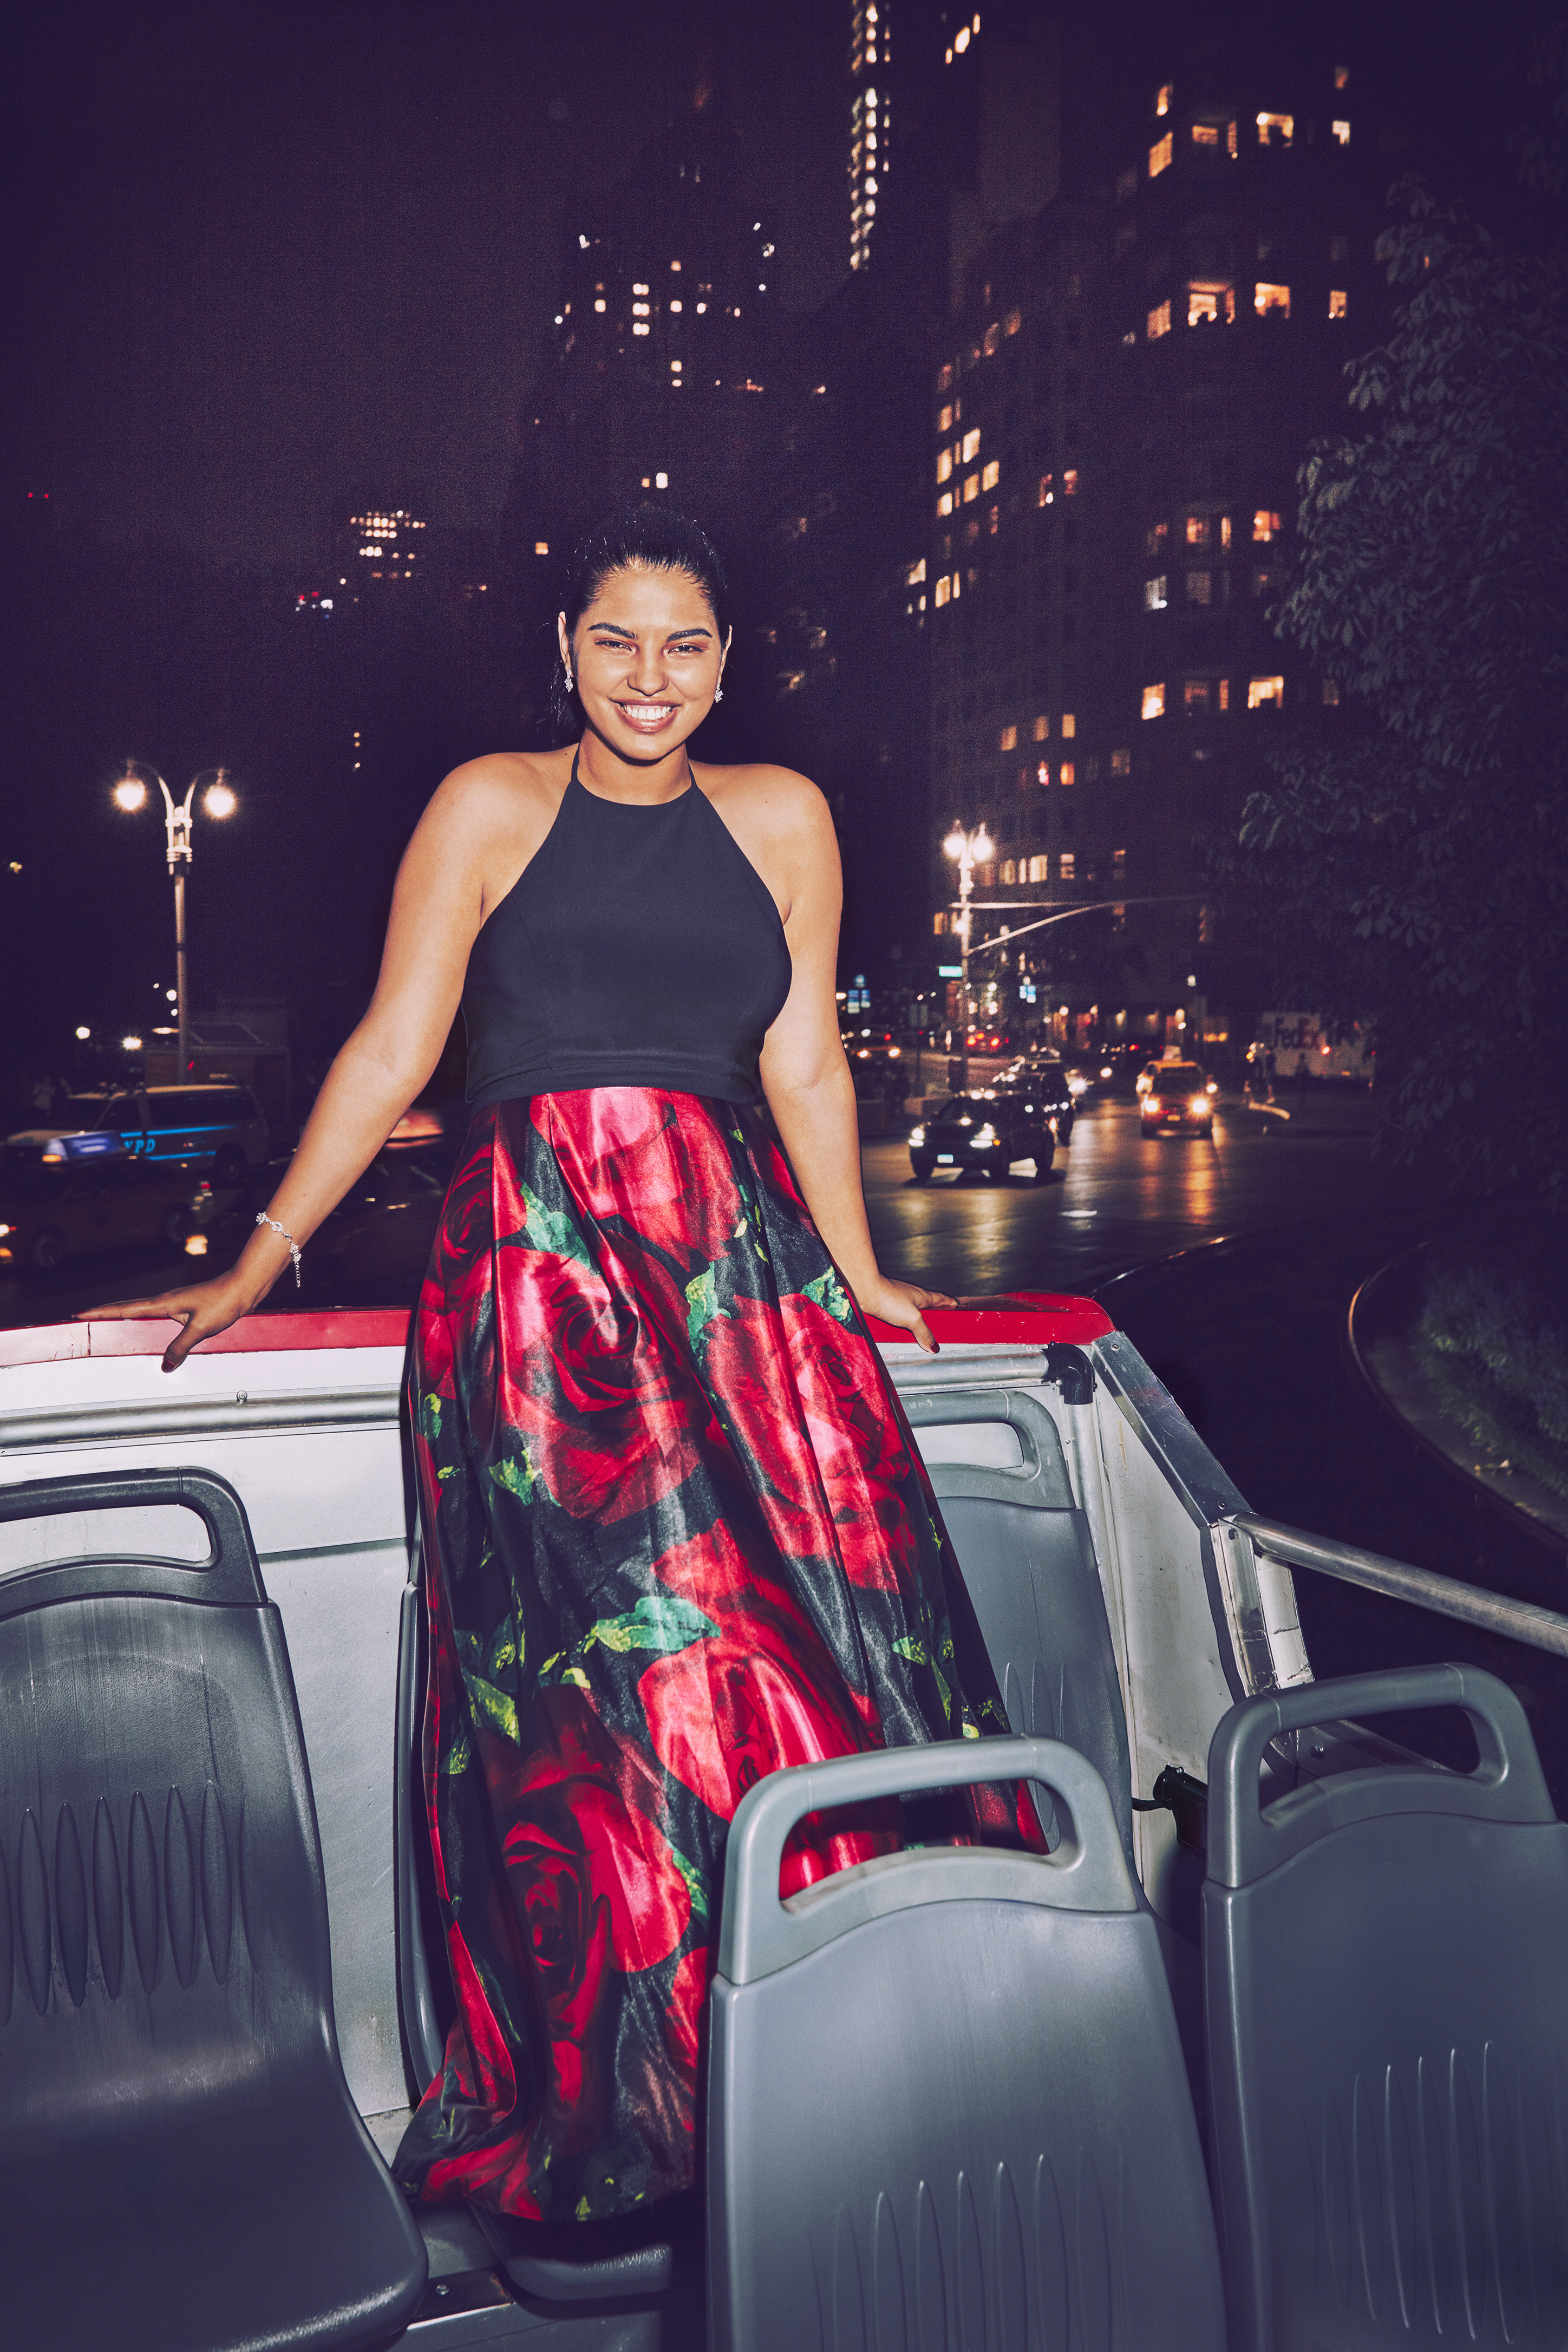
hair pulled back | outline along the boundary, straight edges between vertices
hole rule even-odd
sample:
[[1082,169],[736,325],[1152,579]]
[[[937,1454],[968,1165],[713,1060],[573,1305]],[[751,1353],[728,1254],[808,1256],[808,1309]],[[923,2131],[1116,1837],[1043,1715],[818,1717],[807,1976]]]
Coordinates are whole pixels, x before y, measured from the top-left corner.
[[[728,582],[721,558],[700,524],[668,508],[641,501],[618,509],[579,541],[567,572],[563,606],[568,640],[611,576],[623,568],[681,572],[692,581],[710,605],[721,640],[728,631]],[[574,690],[567,686],[564,667],[558,656],[552,682],[552,710],[559,729],[573,719]]]

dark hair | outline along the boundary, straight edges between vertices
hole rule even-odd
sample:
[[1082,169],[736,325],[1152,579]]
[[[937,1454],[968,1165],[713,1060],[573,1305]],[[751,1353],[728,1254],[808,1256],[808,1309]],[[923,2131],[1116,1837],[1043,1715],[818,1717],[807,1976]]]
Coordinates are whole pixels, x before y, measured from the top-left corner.
[[[723,562],[700,525],[670,509],[645,502],[620,509],[584,537],[575,549],[566,577],[563,609],[569,638],[612,574],[627,568],[682,572],[698,587],[711,609],[721,639],[727,631],[728,583]],[[552,683],[552,707],[558,728],[569,722],[573,691],[567,688],[564,670],[558,656]]]

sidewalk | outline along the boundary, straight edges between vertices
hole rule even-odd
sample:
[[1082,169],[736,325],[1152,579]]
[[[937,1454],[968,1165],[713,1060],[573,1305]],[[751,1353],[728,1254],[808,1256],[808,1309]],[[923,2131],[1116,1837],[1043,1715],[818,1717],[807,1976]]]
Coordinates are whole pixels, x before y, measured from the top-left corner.
[[1477,1459],[1477,1444],[1441,1411],[1409,1337],[1421,1310],[1422,1263],[1427,1244],[1423,1244],[1392,1261],[1361,1286],[1351,1304],[1348,1339],[1356,1366],[1379,1403],[1424,1447],[1436,1454],[1529,1528],[1538,1539],[1568,1553],[1568,1502],[1531,1475],[1495,1460]]

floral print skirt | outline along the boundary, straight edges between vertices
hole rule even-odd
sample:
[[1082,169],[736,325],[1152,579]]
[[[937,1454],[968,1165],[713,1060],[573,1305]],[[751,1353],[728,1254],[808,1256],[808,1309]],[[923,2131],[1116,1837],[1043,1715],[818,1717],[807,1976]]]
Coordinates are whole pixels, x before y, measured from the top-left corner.
[[[434,1866],[458,2007],[444,2064],[411,2123],[395,2168],[411,2192],[556,2222],[622,2214],[694,2183],[699,2054],[731,1817],[746,1789],[767,1771],[853,1752],[1007,1728],[974,1617],[940,1527],[930,1488],[879,1357],[755,1110],[661,1089],[605,1088],[504,1102],[476,1116],[450,1186],[416,1317],[411,1373],[430,1633],[423,1764]],[[802,1823],[785,1854],[784,1894],[920,1835],[1039,1840],[1021,1792],[980,1788],[918,1817],[900,1802]]]

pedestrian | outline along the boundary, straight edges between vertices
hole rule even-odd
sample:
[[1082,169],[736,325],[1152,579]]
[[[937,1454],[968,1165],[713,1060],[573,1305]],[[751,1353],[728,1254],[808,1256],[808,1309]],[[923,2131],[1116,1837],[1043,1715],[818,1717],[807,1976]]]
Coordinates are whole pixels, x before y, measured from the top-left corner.
[[1304,1109],[1309,1088],[1310,1077],[1309,1064],[1305,1054],[1301,1052],[1299,1055],[1294,1076],[1298,1109]]
[[[400,869],[376,996],[326,1078],[293,1161],[236,1265],[220,1277],[99,1314],[180,1318],[164,1369],[260,1303],[429,1078],[462,1000],[471,1113],[415,1320],[410,1376],[430,1637],[424,1755],[426,1805],[457,2010],[445,2056],[395,2160],[410,2191],[563,2223],[640,2211],[694,2183],[700,2013],[714,1956],[728,1823],[745,1790],[774,1769],[851,1752],[1006,1729],[976,1622],[864,1317],[871,1314],[932,1346],[923,1310],[952,1302],[877,1266],[861,1195],[855,1096],[833,993],[841,885],[831,816],[816,788],[780,767],[698,765],[688,745],[720,695],[730,648],[723,569],[701,530],[664,509],[637,508],[603,526],[580,550],[559,624],[558,705],[575,739],[558,751],[476,759],[441,783]],[[900,1844],[887,1808],[868,1822],[803,1825],[786,1852],[785,1894]],[[1025,1797],[972,1790],[947,1828],[1038,1843]],[[789,1158],[767,1139],[763,1098]]]
[[1273,1103],[1275,1098],[1276,1058],[1273,1049],[1269,1047],[1265,1052],[1263,1062],[1265,1087],[1265,1101]]

